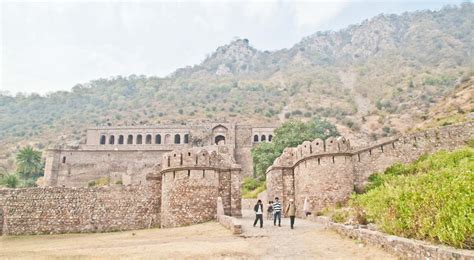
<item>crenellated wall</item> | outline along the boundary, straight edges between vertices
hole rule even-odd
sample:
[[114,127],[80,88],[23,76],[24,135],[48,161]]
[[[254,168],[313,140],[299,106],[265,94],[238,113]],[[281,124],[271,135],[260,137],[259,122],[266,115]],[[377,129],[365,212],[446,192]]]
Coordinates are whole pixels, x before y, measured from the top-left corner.
[[138,185],[118,185],[92,188],[80,187],[59,187],[12,189],[0,189],[0,234],[11,235],[90,232],[99,232],[148,228],[160,226],[165,228],[189,225],[216,219],[216,199],[221,196],[224,214],[231,216],[241,216],[241,198],[240,189],[242,178],[240,165],[236,164],[227,146],[211,146],[202,148],[182,149],[163,154],[161,159],[165,164],[151,167],[145,181]]
[[164,154],[162,160],[163,164],[159,173],[162,177],[162,202],[161,223],[162,227],[173,227],[200,223],[214,219],[216,215],[216,201],[218,197],[222,198],[225,215],[237,216],[241,216],[240,187],[242,179],[240,166],[236,164],[226,146],[222,147],[212,147],[208,149],[191,149],[179,150]]
[[273,164],[267,171],[267,189],[268,199],[272,200],[278,196],[286,206],[290,198],[295,199],[299,217],[303,215],[303,207],[305,199],[309,202],[311,211],[319,211],[330,205],[346,201],[354,190],[364,188],[369,176],[375,172],[380,172],[397,162],[406,163],[414,161],[424,154],[428,154],[442,149],[451,150],[463,146],[467,140],[473,138],[474,131],[473,122],[464,124],[442,127],[395,138],[362,148],[351,148],[349,141],[341,137],[324,140],[317,139],[311,142],[307,141],[295,148],[286,148],[281,156],[277,158]]

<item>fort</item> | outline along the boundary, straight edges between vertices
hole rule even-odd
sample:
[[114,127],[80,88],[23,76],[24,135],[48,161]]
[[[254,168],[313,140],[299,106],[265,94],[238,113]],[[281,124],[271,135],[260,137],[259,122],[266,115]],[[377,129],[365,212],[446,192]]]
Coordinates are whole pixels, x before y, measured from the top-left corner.
[[[87,143],[74,147],[55,146],[47,151],[45,176],[47,187],[12,189],[0,189],[0,234],[7,235],[64,233],[75,232],[96,232],[182,226],[205,222],[216,218],[218,200],[221,206],[220,211],[227,216],[240,217],[242,206],[240,189],[243,177],[252,174],[251,148],[255,143],[272,141],[274,128],[244,126],[227,123],[217,123],[208,125],[184,126],[97,128],[87,130]],[[333,137],[323,140],[307,141],[294,148],[286,148],[281,156],[267,170],[267,199],[280,197],[284,207],[290,198],[294,198],[298,209],[302,209],[304,201],[308,201],[313,212],[334,204],[346,201],[354,190],[362,189],[372,173],[382,171],[396,162],[410,162],[422,155],[440,150],[451,150],[465,145],[466,141],[473,138],[474,131],[473,122],[463,124],[447,126],[385,140],[366,147],[355,148],[343,137]],[[89,181],[106,176],[123,184],[101,187],[88,187]],[[303,216],[303,211],[297,210],[298,216]]]
[[178,125],[138,126],[94,128],[88,129],[86,143],[76,146],[63,146],[59,145],[47,150],[45,172],[46,186],[86,187],[91,180],[108,177],[112,183],[120,182],[125,185],[145,183],[146,175],[159,165],[163,154],[175,150],[199,147],[205,147],[209,152],[220,147],[227,147],[229,152],[241,167],[244,176],[252,175],[252,164],[250,151],[253,145],[262,142],[272,142],[274,126],[256,127],[226,123],[211,123],[196,125]]

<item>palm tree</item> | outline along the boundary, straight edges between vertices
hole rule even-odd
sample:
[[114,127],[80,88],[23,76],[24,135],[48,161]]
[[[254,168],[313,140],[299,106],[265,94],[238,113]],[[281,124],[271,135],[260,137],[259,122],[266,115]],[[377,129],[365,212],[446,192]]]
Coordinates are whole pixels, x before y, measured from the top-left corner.
[[25,179],[33,177],[36,175],[40,175],[43,167],[41,157],[41,152],[33,149],[34,148],[30,146],[26,146],[18,152],[16,158],[17,170],[20,175]]

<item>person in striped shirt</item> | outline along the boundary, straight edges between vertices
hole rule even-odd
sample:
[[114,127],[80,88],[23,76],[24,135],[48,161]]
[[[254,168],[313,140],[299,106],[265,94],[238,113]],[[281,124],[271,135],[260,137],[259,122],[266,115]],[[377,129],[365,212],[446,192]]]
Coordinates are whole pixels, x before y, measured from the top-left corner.
[[275,201],[273,204],[273,211],[274,216],[273,221],[274,219],[274,224],[276,227],[276,222],[278,218],[278,226],[281,227],[281,204],[278,197],[277,198],[276,196]]

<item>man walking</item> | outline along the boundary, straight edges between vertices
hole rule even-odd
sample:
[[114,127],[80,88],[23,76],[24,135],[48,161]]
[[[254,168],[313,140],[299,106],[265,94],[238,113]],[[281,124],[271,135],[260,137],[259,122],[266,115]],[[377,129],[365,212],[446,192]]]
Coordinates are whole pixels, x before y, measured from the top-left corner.
[[290,224],[292,230],[294,227],[295,218],[296,212],[296,207],[293,199],[290,199],[290,203],[289,204],[286,208],[285,212],[285,216],[289,216],[290,218]]
[[260,228],[264,227],[263,226],[263,205],[261,200],[258,200],[257,204],[254,206],[254,210],[256,215],[256,218],[253,225],[255,227],[258,221],[260,221]]
[[281,227],[281,204],[278,197],[276,197],[275,200],[274,204],[273,202],[274,219],[274,224],[276,227],[276,222],[278,218],[278,226]]

